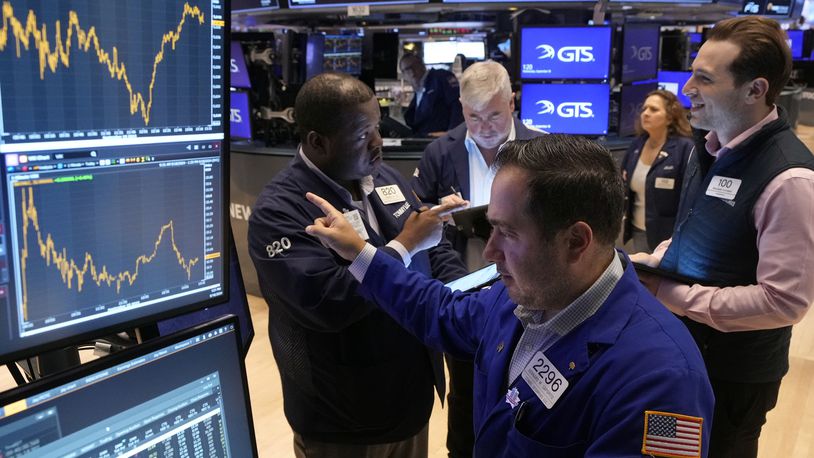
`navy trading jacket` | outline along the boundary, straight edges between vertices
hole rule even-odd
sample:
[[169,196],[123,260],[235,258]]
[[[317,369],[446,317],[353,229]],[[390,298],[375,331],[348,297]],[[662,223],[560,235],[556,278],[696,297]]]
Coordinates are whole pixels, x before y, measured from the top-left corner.
[[[475,356],[474,397],[475,455],[479,457],[640,457],[645,439],[652,448],[663,437],[695,427],[696,435],[685,448],[696,446],[694,456],[706,456],[714,402],[712,391],[700,353],[686,328],[641,285],[629,261],[625,257],[626,271],[606,301],[596,313],[546,350],[545,356],[567,382],[558,384],[565,390],[550,408],[546,407],[521,376],[511,385],[506,385],[511,356],[524,329],[513,312],[516,306],[510,299],[502,281],[477,293],[454,293],[440,283],[410,271],[379,250],[364,278],[360,291],[383,307],[403,326],[430,346],[461,358]],[[665,453],[647,452],[655,456],[674,456]],[[668,438],[660,443],[682,442]],[[538,362],[541,371],[549,367]]]
[[[684,174],[693,146],[693,141],[690,137],[670,136],[653,162],[645,180],[645,225],[648,244],[652,251],[662,241],[669,239],[672,234],[681,195]],[[621,169],[626,172],[627,180],[629,181],[639,160],[641,151],[648,137],[646,134],[635,139],[627,151],[623,160]],[[632,217],[633,195],[628,182],[626,188],[626,217],[624,229],[624,241],[627,242],[632,236]]]
[[[444,380],[440,354],[431,354],[423,344],[405,331],[376,305],[358,294],[358,284],[347,269],[348,263],[305,232],[304,228],[323,215],[320,209],[306,200],[305,193],[310,191],[320,195],[341,211],[355,207],[316,175],[298,155],[261,192],[249,221],[249,250],[257,272],[262,293],[269,306],[269,336],[281,376],[285,414],[293,430],[311,440],[336,443],[376,444],[403,440],[417,434],[427,423],[433,406],[433,385],[443,392]],[[382,164],[374,178],[376,188],[398,189],[404,197],[386,205],[375,190],[369,197],[381,231],[378,235],[362,213],[370,243],[380,248],[399,233],[408,217],[419,205],[403,177],[389,166]],[[447,281],[466,274],[459,257],[445,241],[438,248],[416,253],[409,269]],[[397,258],[396,251],[384,248]]]
[[432,132],[444,132],[450,130],[463,122],[462,108],[459,99],[459,87],[457,79],[451,72],[439,69],[429,69],[424,84],[424,91],[420,105],[416,106],[417,97],[413,97],[404,116],[405,121],[412,130],[416,136],[426,136]]

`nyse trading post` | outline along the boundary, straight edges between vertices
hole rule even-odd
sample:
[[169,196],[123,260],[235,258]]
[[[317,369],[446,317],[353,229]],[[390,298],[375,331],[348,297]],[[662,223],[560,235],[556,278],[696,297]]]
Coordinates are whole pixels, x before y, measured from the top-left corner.
[[526,125],[552,133],[559,133],[593,135],[607,135],[608,123],[609,97],[609,86],[604,84],[523,84],[520,112],[522,122]]
[[520,59],[521,79],[607,79],[610,66],[610,46],[611,30],[607,27],[551,27],[535,28],[529,27],[521,30]]

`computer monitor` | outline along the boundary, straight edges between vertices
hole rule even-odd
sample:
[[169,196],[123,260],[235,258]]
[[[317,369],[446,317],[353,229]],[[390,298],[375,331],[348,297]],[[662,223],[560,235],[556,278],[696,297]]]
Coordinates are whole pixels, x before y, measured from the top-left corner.
[[526,27],[521,29],[520,46],[520,79],[552,80],[557,79],[593,79],[604,80],[608,78],[611,46],[611,29],[607,27]]
[[788,30],[786,31],[788,38],[788,40],[791,51],[792,59],[798,60],[804,58],[804,30]]
[[230,138],[235,139],[252,139],[251,115],[248,92],[242,91],[232,91],[230,99]]
[[607,135],[608,127],[609,97],[609,86],[605,84],[541,84],[523,83],[521,90],[520,118],[525,125],[544,130],[550,133],[558,133],[592,135]]
[[430,0],[289,0],[289,8],[295,9],[304,8],[338,7],[343,7],[358,4],[371,5],[388,4],[411,4],[428,3]]
[[239,262],[234,241],[230,236],[230,265],[229,298],[227,302],[221,303],[199,310],[158,322],[157,326],[159,335],[165,336],[184,329],[199,325],[228,314],[235,315],[238,319],[241,338],[243,355],[247,354],[255,333]]
[[[229,106],[224,50],[228,19],[222,0],[198,0],[194,4],[181,0],[65,0],[44,6],[43,2],[18,0],[6,7],[5,47],[0,50],[0,297],[0,361],[5,362],[225,301],[228,289],[228,254],[225,232],[228,222],[228,143],[224,137],[225,108]],[[27,35],[18,25],[32,26]],[[72,30],[69,46],[65,30]]]
[[641,108],[646,99],[648,94],[658,88],[658,83],[654,82],[649,82],[630,85],[622,85],[620,92],[619,118],[618,131],[618,136],[622,137],[636,135],[635,126],[641,112]]
[[71,370],[42,379],[0,394],[0,456],[79,457],[109,457],[168,456],[183,458],[199,456],[226,457],[257,457],[257,453],[248,388],[235,318],[229,317],[169,336],[156,339],[91,362]]
[[477,61],[484,60],[486,55],[486,46],[483,40],[473,41],[449,40],[451,41],[426,41],[423,45],[423,59],[425,63],[429,65],[440,64],[451,64],[459,53],[469,59]]
[[346,73],[354,75],[360,75],[362,70],[362,36],[355,34],[344,34],[340,35],[324,35],[323,62],[324,71],[330,71]]
[[620,79],[623,84],[656,78],[658,69],[660,28],[658,24],[626,24],[623,29],[622,38],[622,53],[621,75]]
[[233,41],[230,49],[231,53],[230,60],[230,87],[249,89],[251,88],[250,79],[247,68],[244,54],[240,42]]
[[271,10],[280,8],[278,0],[231,0],[231,12],[236,13],[240,12],[261,11]]
[[691,104],[690,100],[682,94],[682,89],[692,74],[690,71],[659,71],[657,78],[659,88],[669,91],[676,95],[681,103],[685,108],[689,108]]

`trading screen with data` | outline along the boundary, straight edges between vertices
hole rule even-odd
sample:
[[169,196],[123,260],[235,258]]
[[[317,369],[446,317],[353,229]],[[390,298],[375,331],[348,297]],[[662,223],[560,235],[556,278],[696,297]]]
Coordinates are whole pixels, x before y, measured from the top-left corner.
[[0,361],[132,324],[138,324],[223,300],[227,290],[224,205],[227,179],[224,110],[226,102],[225,41],[227,11],[221,0],[3,0],[0,28],[0,149],[2,165],[0,203]]
[[217,321],[97,360],[93,364],[0,394],[0,456],[5,458],[32,457],[179,457],[257,457],[245,371],[240,351],[236,320]]

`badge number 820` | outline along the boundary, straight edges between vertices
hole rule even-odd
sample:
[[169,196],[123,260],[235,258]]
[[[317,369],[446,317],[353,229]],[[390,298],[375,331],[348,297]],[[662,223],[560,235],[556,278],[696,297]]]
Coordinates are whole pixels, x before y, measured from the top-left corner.
[[270,258],[273,258],[278,255],[282,254],[283,251],[291,248],[291,244],[290,240],[286,237],[282,237],[279,241],[274,241],[266,246],[267,253]]

